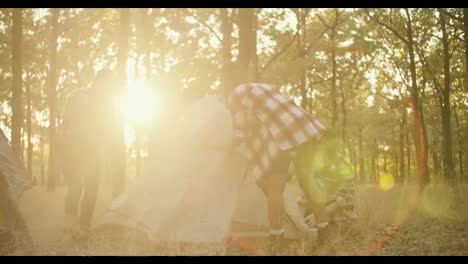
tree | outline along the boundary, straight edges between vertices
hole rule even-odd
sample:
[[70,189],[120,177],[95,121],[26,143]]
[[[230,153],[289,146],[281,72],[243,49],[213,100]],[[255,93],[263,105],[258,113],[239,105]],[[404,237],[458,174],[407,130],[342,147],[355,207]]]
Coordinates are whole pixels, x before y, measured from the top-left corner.
[[256,32],[254,28],[256,17],[254,8],[242,8],[238,10],[239,28],[239,54],[237,59],[241,77],[239,77],[245,81],[246,79],[252,80],[256,79],[255,65],[256,57]]
[[339,10],[335,8],[334,11],[334,18],[332,22],[326,22],[321,16],[317,15],[320,20],[330,31],[330,43],[331,41],[330,50],[331,64],[332,69],[331,86],[330,97],[332,109],[331,123],[331,127],[335,127],[338,120],[337,102],[336,97],[337,99],[337,65],[336,48],[337,40],[336,42],[337,36],[337,27],[340,22],[340,16],[341,14]]
[[231,74],[232,69],[230,68],[231,64],[232,57],[231,53],[232,47],[232,42],[233,20],[233,11],[226,8],[221,8],[220,11],[221,26],[222,36],[222,68],[221,85],[223,92],[223,96],[225,100],[227,100],[228,92],[231,87],[235,85],[232,79]]
[[28,77],[28,78],[25,85],[26,91],[26,120],[27,142],[27,170],[30,177],[33,177],[32,168],[33,153],[32,136],[32,109],[31,90],[30,77]]
[[[411,84],[410,87],[410,96],[408,99],[413,111],[415,126],[415,140],[417,160],[418,175],[420,183],[427,183],[428,179],[427,174],[427,134],[424,122],[424,117],[423,112],[422,101],[420,97],[420,89],[418,85],[418,80],[415,56],[416,56],[413,26],[412,18],[410,10],[406,8],[400,12],[400,16],[397,16],[404,25],[403,32],[400,32],[396,27],[377,17],[379,15],[373,15],[372,18],[376,23],[392,33],[398,39],[403,42],[407,50],[407,54],[409,59],[409,68]],[[402,12],[404,15],[404,19],[402,14]]]
[[464,50],[465,60],[465,68],[464,87],[466,89],[468,89],[468,8],[463,8],[463,19],[464,39],[464,44],[465,52]]
[[454,168],[452,153],[451,109],[450,97],[451,87],[450,68],[450,64],[449,43],[447,30],[446,25],[446,16],[442,9],[438,9],[440,25],[442,33],[442,40],[444,60],[444,86],[442,92],[442,102],[441,106],[442,114],[443,146],[444,164],[444,174],[450,183],[454,181],[455,177],[453,168]]
[[[120,120],[115,120],[113,132],[113,147],[109,154],[111,156],[113,169],[112,167],[112,179],[114,186],[113,193],[115,197],[124,191],[126,186],[126,156],[124,134],[124,128]],[[121,79],[119,83],[123,84],[119,87],[115,87],[114,92],[117,96],[126,86],[127,81],[126,74],[126,65],[129,47],[130,25],[130,11],[128,8],[120,9],[120,21],[119,42],[117,58],[117,68],[116,70]]]
[[50,63],[48,76],[48,93],[49,119],[49,146],[48,169],[48,174],[47,187],[49,191],[53,191],[55,189],[57,178],[56,163],[56,159],[55,155],[56,151],[56,140],[55,136],[56,132],[57,108],[57,81],[58,77],[57,56],[57,39],[59,34],[58,23],[59,14],[60,10],[55,8],[51,9],[50,22],[50,30],[49,55]]
[[22,8],[14,8],[13,11],[12,38],[12,72],[13,76],[11,105],[12,107],[12,118],[11,141],[12,147],[18,156],[22,158],[21,147],[21,132],[23,121],[22,91],[22,21]]

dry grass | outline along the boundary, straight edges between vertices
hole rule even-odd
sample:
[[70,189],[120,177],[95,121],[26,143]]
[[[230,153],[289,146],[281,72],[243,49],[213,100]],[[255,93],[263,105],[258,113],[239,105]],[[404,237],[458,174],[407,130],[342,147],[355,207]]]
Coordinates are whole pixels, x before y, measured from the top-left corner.
[[[455,189],[444,186],[431,187],[415,201],[415,208],[411,210],[411,200],[415,192],[415,186],[397,186],[385,192],[372,185],[362,185],[359,190],[356,200],[357,208],[361,218],[349,228],[335,228],[317,246],[307,241],[296,241],[283,245],[283,248],[275,253],[281,255],[439,255],[468,255],[468,186],[464,185]],[[248,254],[269,255],[266,244],[262,239],[242,241],[242,246],[253,251],[242,251],[234,244],[186,244],[152,243],[142,236],[131,232],[122,232],[117,236],[109,236],[109,234],[95,233],[90,234],[89,238],[78,243],[60,239],[61,221],[59,214],[48,214],[47,216],[35,215],[37,221],[28,218],[35,242],[35,249],[18,248],[14,255],[109,255],[197,255],[244,255]],[[31,217],[39,211],[31,206],[22,206],[26,216]],[[47,195],[42,192],[34,195]],[[62,207],[56,205],[56,211]]]

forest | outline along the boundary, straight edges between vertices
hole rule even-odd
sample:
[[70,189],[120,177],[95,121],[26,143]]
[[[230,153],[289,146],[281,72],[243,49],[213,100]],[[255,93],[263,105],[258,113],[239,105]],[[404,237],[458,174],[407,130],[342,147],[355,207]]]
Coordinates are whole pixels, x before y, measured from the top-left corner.
[[[407,186],[417,186],[418,193],[431,186],[448,186],[440,192],[457,189],[455,201],[461,201],[468,190],[464,187],[468,179],[468,147],[465,140],[468,135],[468,8],[462,8],[225,8],[102,8],[1,8],[0,13],[0,126],[30,178],[33,190],[40,190],[41,195],[58,195],[65,184],[65,177],[61,171],[59,131],[68,98],[76,90],[92,86],[98,72],[105,68],[115,73],[116,79],[101,87],[110,98],[117,98],[120,118],[109,137],[113,148],[105,155],[113,156],[112,173],[106,174],[106,184],[112,187],[113,197],[117,197],[142,176],[145,162],[165,125],[170,123],[176,113],[184,110],[186,97],[214,95],[227,102],[230,89],[239,84],[238,74],[231,73],[236,66],[250,82],[271,84],[322,123],[340,141],[340,151],[350,163],[358,186],[375,186],[385,194]],[[441,249],[388,254],[468,254],[466,218],[462,218],[459,249],[447,253]],[[338,254],[349,254],[338,249]]]

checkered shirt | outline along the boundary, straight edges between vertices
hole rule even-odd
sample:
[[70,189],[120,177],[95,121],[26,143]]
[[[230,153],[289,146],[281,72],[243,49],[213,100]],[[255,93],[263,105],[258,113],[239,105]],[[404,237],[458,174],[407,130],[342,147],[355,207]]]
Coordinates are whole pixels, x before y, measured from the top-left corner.
[[322,124],[303,109],[277,91],[272,85],[257,83],[248,83],[237,86],[230,95],[228,103],[232,113],[233,119],[233,147],[239,148],[249,162],[247,170],[247,177],[255,177],[258,181],[265,177],[270,171],[271,166],[280,151],[285,151],[290,150],[310,140],[319,138],[322,134],[325,128]]

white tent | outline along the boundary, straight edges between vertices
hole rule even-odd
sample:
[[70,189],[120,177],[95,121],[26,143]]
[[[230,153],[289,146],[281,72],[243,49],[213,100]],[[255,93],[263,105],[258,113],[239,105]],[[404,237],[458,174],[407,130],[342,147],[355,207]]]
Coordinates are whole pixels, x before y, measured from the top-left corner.
[[32,186],[32,182],[26,171],[24,167],[21,163],[18,157],[14,152],[8,140],[4,134],[2,130],[0,130],[0,170],[4,176],[9,189],[10,195],[14,200],[18,200],[26,190]]
[[130,187],[128,191],[116,199],[105,215],[96,224],[110,223],[123,225],[144,230],[150,234],[153,240],[203,242],[221,242],[229,232],[231,220],[237,201],[237,196],[242,179],[243,171],[243,161],[232,156],[229,151],[232,137],[230,113],[215,96],[207,96],[198,101],[187,110],[182,118],[174,124],[173,128],[167,136],[149,158],[144,168],[142,177]]

